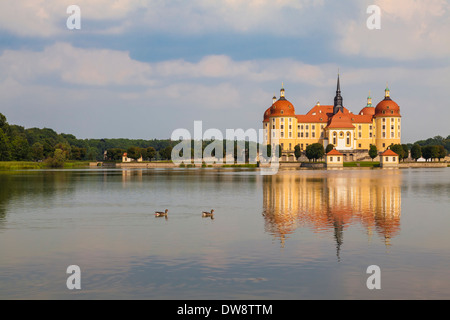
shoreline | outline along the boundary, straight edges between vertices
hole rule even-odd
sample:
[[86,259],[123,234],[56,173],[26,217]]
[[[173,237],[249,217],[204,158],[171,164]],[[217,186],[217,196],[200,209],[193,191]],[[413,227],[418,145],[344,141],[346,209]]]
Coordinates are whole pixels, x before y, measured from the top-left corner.
[[[46,165],[42,162],[18,161],[13,161],[9,162],[0,162],[0,172],[14,171],[19,170],[34,170],[57,169],[72,169],[101,168],[105,169],[109,168],[126,169],[142,169],[163,168],[170,169],[213,168],[240,168],[257,169],[260,167],[270,167],[268,166],[260,166],[256,164],[197,164],[177,165],[171,162],[152,162],[130,163],[112,163],[85,161],[67,162],[60,168],[52,168]],[[333,168],[327,168],[324,162],[280,162],[279,170],[290,169],[301,169],[306,170],[329,169],[384,169],[379,166],[379,162],[350,162],[344,163],[343,167]],[[441,168],[450,167],[450,162],[401,162],[393,169],[418,168]]]

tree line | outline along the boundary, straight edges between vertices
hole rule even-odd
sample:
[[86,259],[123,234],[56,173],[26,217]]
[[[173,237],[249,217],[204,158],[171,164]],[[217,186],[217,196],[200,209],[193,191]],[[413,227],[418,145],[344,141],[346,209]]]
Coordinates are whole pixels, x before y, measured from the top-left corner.
[[[180,142],[167,139],[154,139],[150,140],[138,139],[78,139],[72,134],[58,133],[48,128],[30,128],[26,129],[22,126],[9,124],[5,116],[0,113],[0,161],[46,161],[52,166],[60,166],[65,160],[92,161],[100,160],[115,161],[122,161],[122,155],[126,152],[128,157],[135,159],[142,157],[144,161],[163,160],[170,160],[173,147]],[[438,136],[424,140],[420,140],[412,144],[391,145],[391,149],[399,155],[401,160],[407,159],[409,152],[412,158],[416,160],[422,157],[427,160],[440,159],[444,158],[450,150],[450,135],[446,138]],[[334,147],[330,143],[325,150],[322,145],[317,143],[309,145],[305,150],[305,154],[308,159],[316,161],[321,158]],[[245,141],[244,146],[234,140],[232,150],[235,160],[240,156],[244,156],[247,162],[249,159],[249,148],[254,142]],[[206,147],[211,141],[204,140],[202,141],[191,141],[191,154],[192,158],[200,156],[194,154],[195,150],[201,150],[202,154]],[[373,160],[379,153],[375,146],[370,146],[369,155]],[[297,158],[301,156],[300,146],[296,145],[293,153]],[[228,142],[224,140],[222,144],[225,156]],[[269,157],[272,153],[271,146],[267,145],[266,151]],[[278,157],[282,156],[280,147]],[[202,144],[194,148],[196,143]],[[258,151],[262,145],[257,145]]]

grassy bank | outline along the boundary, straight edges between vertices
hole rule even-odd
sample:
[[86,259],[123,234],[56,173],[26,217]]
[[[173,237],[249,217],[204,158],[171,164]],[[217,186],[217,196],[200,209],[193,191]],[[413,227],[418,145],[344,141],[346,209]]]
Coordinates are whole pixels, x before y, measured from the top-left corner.
[[345,167],[380,167],[380,163],[377,161],[361,161],[359,162],[344,162],[343,165]]
[[239,167],[250,168],[256,168],[257,166],[257,164],[225,164],[221,166],[224,167],[234,167],[241,168]]
[[[5,171],[12,170],[16,170],[47,169],[51,167],[48,164],[44,162],[22,161],[0,161],[0,170]],[[63,164],[63,168],[68,169],[74,168],[89,167],[89,161],[68,161]]]
[[0,164],[0,170],[12,170],[33,169],[41,169],[45,167],[45,164],[42,162],[22,161],[1,161]]

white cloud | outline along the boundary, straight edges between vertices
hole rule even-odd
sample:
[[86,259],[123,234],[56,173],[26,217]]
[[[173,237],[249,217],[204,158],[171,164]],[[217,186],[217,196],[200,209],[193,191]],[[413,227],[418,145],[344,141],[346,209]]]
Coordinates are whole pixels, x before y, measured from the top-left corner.
[[[308,8],[314,8],[323,5],[323,1],[303,0],[292,1],[284,0],[253,0],[249,1],[235,0],[194,0],[190,1],[136,0],[79,0],[75,1],[69,0],[3,0],[0,4],[0,29],[6,30],[20,36],[31,36],[48,37],[67,34],[66,21],[69,16],[66,11],[68,5],[77,4],[81,8],[82,32],[116,34],[131,30],[144,29],[151,32],[182,33],[208,33],[216,31],[251,32],[268,32],[272,34],[282,32],[294,34],[303,33],[304,20],[309,18],[305,13]],[[94,24],[90,22],[102,22],[102,24]]]
[[395,1],[379,0],[373,2],[381,8],[381,30],[369,30],[366,26],[366,19],[370,16],[365,13],[364,3],[356,4],[361,14],[353,18],[338,24],[338,32],[339,36],[336,43],[339,50],[344,54],[386,58],[393,60],[410,60],[432,58],[446,58],[450,53],[450,39],[448,35],[450,28],[450,3],[444,0],[418,0],[414,1],[406,0]]
[[84,49],[76,48],[69,44],[65,43],[56,43],[39,52],[31,51],[5,50],[0,57],[0,68],[1,72],[0,76],[4,78],[12,78],[24,82],[41,81],[47,77],[53,77],[59,79],[65,83],[70,84],[102,86],[109,85],[150,85],[152,82],[149,76],[150,70],[150,66],[144,63],[132,60],[127,52],[118,51],[103,49]]
[[[89,131],[83,132],[82,136],[143,136],[144,130],[156,130],[145,134],[153,137],[170,136],[171,130],[193,120],[209,119],[211,127],[232,126],[259,128],[262,113],[270,104],[274,92],[278,97],[281,81],[285,84],[287,98],[292,102],[299,114],[307,112],[318,100],[323,104],[329,104],[333,101],[338,65],[330,63],[309,64],[293,59],[260,59],[237,61],[225,55],[215,55],[205,56],[196,63],[183,60],[170,60],[158,62],[141,62],[132,59],[127,52],[114,50],[77,48],[67,43],[55,43],[40,51],[18,50],[5,50],[0,56],[0,91],[2,110],[12,122],[27,126],[50,127],[79,135],[75,119],[82,117],[76,113],[97,115],[104,122],[108,122],[103,117],[107,111],[109,122],[102,127],[98,125],[99,118],[85,119]],[[355,66],[341,71],[341,83],[344,101],[351,111],[358,112],[364,105],[367,94],[370,89],[375,103],[383,98],[385,82],[389,81],[392,97],[401,105],[405,118],[404,137],[413,136],[418,139],[429,135],[419,125],[424,120],[434,121],[436,130],[447,128],[448,110],[440,108],[446,99],[445,93],[450,85],[450,67],[423,68],[403,66],[362,68]],[[149,129],[144,124],[149,121],[155,124]],[[14,120],[27,118],[24,122]],[[426,115],[421,111],[426,107]],[[435,132],[444,135],[449,133]]]

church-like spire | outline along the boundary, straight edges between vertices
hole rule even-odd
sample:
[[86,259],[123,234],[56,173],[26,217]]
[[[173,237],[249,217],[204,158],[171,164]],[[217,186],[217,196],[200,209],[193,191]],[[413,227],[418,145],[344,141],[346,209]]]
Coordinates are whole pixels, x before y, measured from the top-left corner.
[[385,95],[385,99],[390,99],[390,91],[388,85],[388,83],[386,83]]
[[285,99],[285,94],[284,85],[282,82],[282,88],[280,90],[280,99],[283,100]]
[[336,114],[340,109],[342,113],[343,111],[343,99],[341,95],[340,84],[340,76],[338,72],[337,84],[336,95],[334,99],[334,104],[333,113]]
[[372,98],[370,94],[370,90],[369,92],[369,96],[367,98],[367,103],[366,107],[370,107],[374,106],[372,104]]

